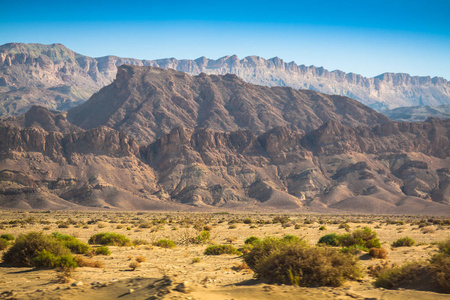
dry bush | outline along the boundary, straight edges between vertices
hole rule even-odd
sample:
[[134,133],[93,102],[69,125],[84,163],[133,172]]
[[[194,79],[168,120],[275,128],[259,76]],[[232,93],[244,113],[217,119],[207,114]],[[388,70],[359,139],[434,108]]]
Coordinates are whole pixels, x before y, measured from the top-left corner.
[[369,266],[367,269],[368,269],[368,274],[373,277],[377,277],[380,273],[385,271],[390,268],[395,267],[392,265],[393,266],[389,266],[389,262],[386,260],[384,261],[383,261],[378,264]]
[[251,268],[246,264],[248,263],[242,262],[241,264],[237,264],[231,268],[233,270],[238,272],[241,271],[245,270],[247,271],[251,271]]
[[392,246],[395,247],[410,247],[414,245],[415,243],[415,242],[412,238],[408,237],[403,237],[405,238],[400,238],[394,242],[393,242]]
[[91,260],[81,256],[75,256],[75,261],[79,267],[88,267],[99,268],[103,268],[104,266],[102,262],[98,261]]
[[201,261],[202,260],[198,257],[194,257],[196,258],[192,258],[191,262],[192,264],[196,263],[200,263]]
[[129,265],[129,266],[132,270],[133,271],[134,271],[139,267],[141,266],[139,262],[135,261],[132,261]]
[[422,233],[424,234],[428,234],[435,233],[435,229],[432,227],[425,227],[421,229]]
[[[311,287],[316,286],[340,286],[348,279],[355,279],[361,277],[361,272],[356,258],[352,255],[341,253],[334,249],[327,247],[309,247],[299,242],[265,242],[266,240],[255,246],[253,250],[244,257],[245,260],[255,273],[256,277],[270,283],[288,284]],[[254,250],[256,252],[257,260],[252,253]]]
[[232,243],[236,241],[238,239],[235,237],[227,237],[225,240],[226,242],[231,244]]
[[386,259],[387,257],[387,250],[383,248],[371,248],[369,251],[369,255],[374,258],[382,259]]
[[142,263],[146,261],[145,257],[143,256],[137,256],[135,260],[140,263]]
[[163,248],[174,248],[176,246],[175,242],[172,241],[167,239],[161,239],[154,243],[154,245]]
[[207,255],[215,255],[230,254],[239,255],[241,254],[236,248],[231,245],[227,245],[212,245],[206,248],[204,254]]
[[99,244],[109,246],[107,245],[116,246],[132,246],[132,242],[125,236],[124,235],[111,232],[102,232],[104,233],[99,233],[95,234],[89,239],[88,243],[91,244]]
[[[398,288],[402,287],[419,288],[425,284],[428,289],[430,287],[439,292],[450,293],[450,256],[448,253],[448,248],[450,245],[450,241],[448,240],[442,243],[443,247],[439,247],[440,254],[435,254],[428,262],[412,262],[400,267],[396,267],[388,269],[378,274],[375,284],[377,287],[390,288]],[[447,242],[447,247],[444,246]]]
[[3,260],[6,264],[20,267],[24,266],[47,267],[56,267],[59,265],[63,264],[72,257],[69,249],[65,247],[61,241],[51,236],[47,236],[36,232],[29,232],[31,233],[20,235],[17,239],[13,246],[9,248],[9,250],[3,254]]
[[7,248],[9,244],[8,240],[1,238],[0,239],[0,251],[1,251]]

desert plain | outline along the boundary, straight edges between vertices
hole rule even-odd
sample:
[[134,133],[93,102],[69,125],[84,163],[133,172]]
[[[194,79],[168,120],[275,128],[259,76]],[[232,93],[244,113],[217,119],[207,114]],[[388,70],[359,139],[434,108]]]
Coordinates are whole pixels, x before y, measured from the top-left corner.
[[[0,299],[229,299],[449,299],[450,295],[436,292],[426,285],[402,289],[391,289],[378,288],[373,285],[375,280],[368,270],[378,265],[401,265],[413,261],[425,261],[438,252],[437,242],[450,238],[450,227],[444,217],[387,215],[356,215],[238,213],[218,212],[214,213],[152,212],[109,212],[105,211],[89,212],[63,211],[16,211],[6,210],[0,212],[0,235],[11,234],[15,237],[34,231],[48,235],[57,232],[73,236],[86,243],[93,234],[104,232],[121,233],[134,242],[133,246],[109,246],[111,255],[98,255],[85,259],[100,262],[97,267],[78,267],[63,280],[55,270],[8,266],[4,261],[0,266]],[[343,234],[367,227],[377,233],[383,248],[387,250],[387,259],[377,259],[362,251],[357,254],[363,275],[360,279],[347,281],[340,287],[299,287],[290,285],[270,284],[256,279],[252,270],[245,265],[241,255],[204,255],[205,250],[209,245],[230,244],[238,249],[244,247],[246,238],[253,236],[260,238],[293,235],[305,240],[309,245],[316,245],[321,236],[332,233]],[[416,241],[412,247],[393,247],[392,242],[407,236]],[[159,247],[153,244],[162,239],[167,239],[176,243],[174,248]],[[198,243],[191,241],[205,229],[210,232],[209,239]],[[134,270],[129,266],[136,260],[140,261]],[[91,245],[95,249],[99,245]]]

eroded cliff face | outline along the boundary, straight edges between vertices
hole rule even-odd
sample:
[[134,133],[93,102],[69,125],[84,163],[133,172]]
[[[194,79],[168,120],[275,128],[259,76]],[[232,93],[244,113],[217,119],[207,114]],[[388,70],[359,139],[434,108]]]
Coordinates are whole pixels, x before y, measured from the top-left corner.
[[[11,122],[0,127],[0,169],[0,205],[4,207],[35,208],[72,208],[109,207],[113,209],[184,209],[188,207],[210,207],[304,211],[347,211],[373,213],[450,213],[449,188],[450,184],[449,135],[450,122],[431,119],[426,122],[413,124],[394,122],[381,125],[352,128],[331,120],[315,130],[304,133],[283,126],[258,134],[248,129],[226,132],[203,128],[176,127],[149,144],[140,146],[126,134],[104,126],[72,133],[48,132],[34,122],[29,126],[18,127]],[[35,109],[36,114],[50,116],[55,120],[61,116]]]
[[146,144],[177,126],[183,126],[189,128],[207,128],[217,131],[235,131],[241,129],[248,129],[258,135],[275,127],[284,126],[300,132],[307,132],[317,128],[330,119],[351,127],[368,124],[382,124],[390,120],[386,117],[350,98],[321,94],[316,92],[282,87],[271,88],[248,84],[234,75],[225,75],[221,76],[201,74],[195,77],[178,71],[150,67],[128,66],[121,66],[118,70],[116,81],[101,90],[85,103],[70,110],[67,115],[68,120],[81,128],[88,129],[103,125],[125,132],[135,138],[139,143]]
[[60,44],[45,45],[12,43],[0,46],[0,115],[17,115],[25,112],[33,105],[41,105],[54,110],[67,110],[85,101],[94,93],[112,82],[116,76],[118,66],[125,64],[130,65],[159,67],[166,69],[173,69],[195,75],[203,73],[217,75],[234,74],[248,83],[272,87],[279,86],[287,86],[297,89],[307,89],[329,94],[335,94],[352,98],[377,109],[419,105],[424,106],[448,105],[450,101],[450,87],[448,81],[442,78],[421,77],[398,73],[385,73],[373,78],[367,78],[357,74],[347,73],[337,70],[331,72],[321,67],[298,65],[293,62],[288,63],[277,57],[270,59],[253,56],[240,59],[236,56],[227,56],[214,60],[203,57],[193,60],[162,59],[158,60],[141,60],[111,56],[92,58],[76,53]]

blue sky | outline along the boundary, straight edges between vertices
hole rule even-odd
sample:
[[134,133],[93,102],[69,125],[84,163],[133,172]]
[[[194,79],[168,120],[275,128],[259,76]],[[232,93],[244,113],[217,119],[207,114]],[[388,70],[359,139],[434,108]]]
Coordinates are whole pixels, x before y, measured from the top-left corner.
[[439,76],[450,79],[450,1],[381,0],[337,1],[195,1],[26,1],[2,1],[0,15],[0,44],[11,42],[62,43],[76,52],[95,57],[107,55],[151,59],[170,57],[194,59],[203,56],[215,59],[227,55],[236,54],[241,58],[250,55],[257,55],[267,58],[277,56],[288,62],[293,61],[299,64],[322,66],[330,70],[338,69],[371,77],[386,72],[402,72],[417,75]]

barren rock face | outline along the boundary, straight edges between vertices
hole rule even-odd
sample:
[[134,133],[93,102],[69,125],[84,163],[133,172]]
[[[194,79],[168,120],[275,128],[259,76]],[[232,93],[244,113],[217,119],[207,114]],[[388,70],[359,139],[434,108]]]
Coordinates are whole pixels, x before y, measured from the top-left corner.
[[[0,151],[2,155],[0,181],[1,205],[9,207],[50,208],[105,207],[124,209],[184,209],[179,205],[255,209],[283,209],[292,211],[342,211],[392,213],[448,213],[450,209],[448,196],[449,184],[449,121],[432,120],[415,124],[393,122],[380,125],[353,128],[331,121],[305,134],[285,127],[278,127],[258,135],[250,130],[223,132],[202,128],[193,129],[178,126],[148,145],[139,147],[135,141],[126,134],[104,126],[72,133],[49,132],[32,126],[26,128],[5,124],[0,129]],[[51,117],[48,123],[53,124],[60,116],[35,109],[34,113]]]
[[[0,46],[0,99],[2,103],[0,107],[0,115],[16,115],[26,112],[31,105],[41,105],[51,109],[63,111],[82,103],[94,93],[114,80],[118,66],[125,64],[131,65],[159,67],[165,69],[173,69],[194,75],[205,74],[217,75],[234,74],[248,83],[272,87],[279,86],[287,86],[297,89],[307,89],[329,94],[333,94],[350,97],[375,109],[392,108],[417,105],[424,106],[448,105],[450,101],[450,87],[448,81],[442,78],[421,77],[404,74],[385,73],[373,78],[367,78],[356,74],[339,71],[329,71],[321,67],[298,65],[293,62],[287,63],[279,58],[266,59],[252,55],[241,60],[236,56],[227,56],[214,60],[203,57],[193,60],[161,59],[152,61],[123,58],[112,56],[93,58],[76,53],[60,44],[45,45],[12,43]],[[435,113],[429,110],[428,115]]]
[[226,75],[222,76],[208,75],[191,76],[180,72],[150,67],[121,66],[118,70],[116,81],[104,88],[84,104],[70,110],[67,116],[72,123],[85,129],[103,125],[128,133],[141,143],[147,143],[178,126],[190,128],[207,128],[218,131],[234,131],[240,129],[247,129],[258,134],[279,126],[283,126],[302,132],[313,130],[330,119],[351,127],[367,124],[380,124],[390,121],[387,117],[349,98],[322,94],[311,91],[277,87],[271,88],[248,84],[234,75]]
[[450,213],[449,191],[450,147],[450,120],[429,119],[421,123],[395,122],[352,99],[290,88],[253,86],[233,75],[206,75],[192,76],[181,72],[150,67],[121,66],[115,81],[82,105],[61,114],[42,107],[32,107],[26,114],[1,120],[0,129],[0,207],[50,209],[104,207],[112,209],[146,209],[183,210],[190,207],[209,209],[218,207],[243,210],[275,210],[327,212],[346,211],[372,213]]

